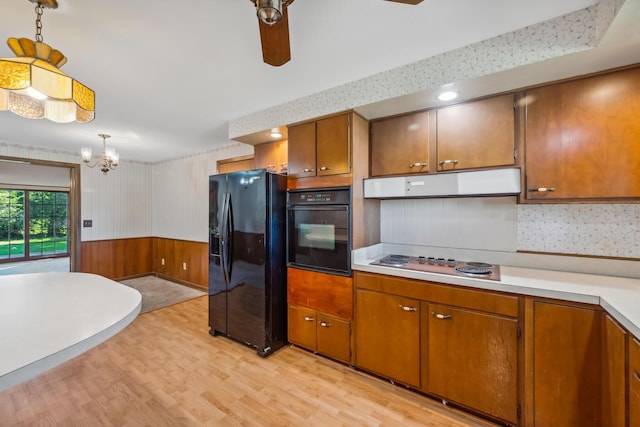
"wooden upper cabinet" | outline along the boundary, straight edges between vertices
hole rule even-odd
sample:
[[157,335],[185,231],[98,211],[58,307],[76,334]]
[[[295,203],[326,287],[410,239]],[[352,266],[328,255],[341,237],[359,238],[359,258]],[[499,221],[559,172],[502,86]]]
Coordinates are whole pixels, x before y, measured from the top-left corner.
[[288,131],[289,138],[288,150],[289,176],[296,178],[344,174],[351,173],[351,146],[350,113],[346,113],[311,122],[289,126]]
[[316,122],[304,123],[304,124],[288,126],[288,156],[289,176],[294,178],[316,176]]
[[288,160],[287,153],[288,147],[286,139],[281,141],[278,141],[260,144],[255,146],[254,149],[255,165],[256,169],[266,169],[271,172],[280,173],[287,173],[287,164]]
[[350,118],[349,113],[316,121],[316,148],[317,158],[316,160],[318,176],[342,174],[350,173],[351,161],[350,155],[351,151],[350,140]]
[[514,94],[509,94],[451,106],[443,108],[437,110],[437,170],[440,171],[514,165],[514,158],[515,148],[515,123]]
[[569,82],[556,84],[528,91],[526,95],[526,128],[525,155],[527,198],[531,200],[550,199],[640,198],[640,68],[636,68]]
[[230,173],[240,171],[252,170],[255,169],[255,161],[253,156],[243,156],[238,158],[223,160],[217,162],[217,174]]
[[371,176],[397,175],[428,172],[429,132],[429,111],[423,111],[372,122],[370,126],[371,140]]

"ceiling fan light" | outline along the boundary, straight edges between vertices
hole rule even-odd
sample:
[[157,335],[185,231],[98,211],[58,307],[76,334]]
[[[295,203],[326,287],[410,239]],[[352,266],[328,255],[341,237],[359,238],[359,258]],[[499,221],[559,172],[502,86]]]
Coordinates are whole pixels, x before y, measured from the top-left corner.
[[260,20],[266,24],[270,25],[274,25],[282,20],[282,0],[258,0],[257,7],[257,15]]

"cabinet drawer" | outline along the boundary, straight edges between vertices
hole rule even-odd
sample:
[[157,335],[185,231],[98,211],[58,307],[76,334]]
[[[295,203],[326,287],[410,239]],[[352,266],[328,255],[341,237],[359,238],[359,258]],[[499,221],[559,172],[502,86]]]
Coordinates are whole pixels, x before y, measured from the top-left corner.
[[640,343],[636,338],[631,338],[629,344],[629,426],[636,426],[640,425]]
[[320,353],[335,359],[349,363],[351,360],[351,348],[350,343],[351,331],[350,322],[346,320],[338,318],[334,316],[318,313],[317,318],[317,351]]
[[353,279],[349,277],[340,276],[292,268],[288,268],[287,287],[288,304],[291,304],[302,307],[309,307],[321,312],[348,319],[351,319],[353,314]]
[[470,289],[454,285],[439,284],[427,281],[400,278],[389,276],[356,272],[355,277],[357,289],[367,289],[433,302],[452,305],[513,317],[519,317],[519,297],[487,291]]
[[315,310],[289,305],[288,308],[288,338],[290,342],[315,351],[316,347],[316,314]]

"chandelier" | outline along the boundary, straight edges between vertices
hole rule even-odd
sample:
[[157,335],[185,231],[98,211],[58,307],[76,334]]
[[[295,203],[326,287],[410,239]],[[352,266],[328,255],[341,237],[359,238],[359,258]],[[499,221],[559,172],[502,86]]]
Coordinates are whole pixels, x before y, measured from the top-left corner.
[[45,118],[58,123],[67,123],[75,121],[85,123],[94,119],[95,101],[95,92],[59,70],[67,61],[67,58],[59,51],[43,43],[41,18],[45,7],[54,9],[58,7],[57,0],[28,0],[36,4],[36,30],[35,41],[25,38],[8,38],[7,43],[17,58],[0,58],[0,110],[8,110],[27,118],[38,119]]
[[89,164],[92,158],[92,149],[86,147],[81,149],[82,159],[87,166],[91,168],[95,167],[99,165],[102,172],[106,175],[111,170],[115,170],[119,162],[119,154],[112,148],[107,149],[106,144],[106,140],[111,136],[107,134],[99,134],[97,135],[103,139],[103,149],[101,158],[97,160],[92,164]]

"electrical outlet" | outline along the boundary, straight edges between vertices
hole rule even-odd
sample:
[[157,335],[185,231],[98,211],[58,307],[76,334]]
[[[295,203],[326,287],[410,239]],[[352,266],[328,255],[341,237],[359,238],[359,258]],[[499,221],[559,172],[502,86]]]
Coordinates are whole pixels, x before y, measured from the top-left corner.
[[84,220],[83,221],[83,227],[88,228],[88,227],[92,227],[92,220],[88,219],[88,220],[86,219]]
[[187,266],[186,262],[183,262],[183,270],[187,271],[185,270],[187,270]]
[[161,258],[161,265],[164,266],[165,264],[165,258]]

